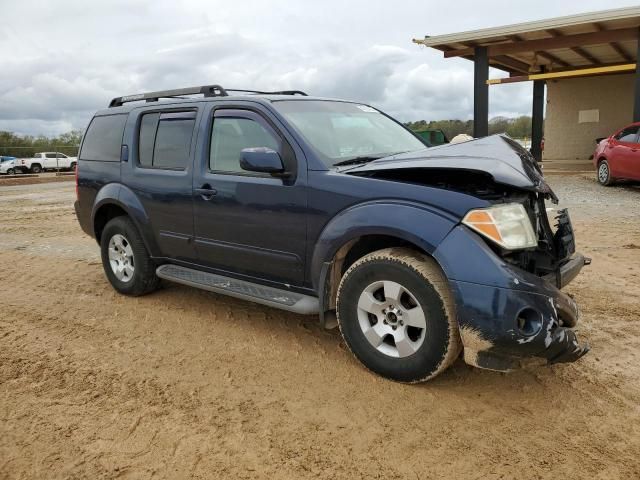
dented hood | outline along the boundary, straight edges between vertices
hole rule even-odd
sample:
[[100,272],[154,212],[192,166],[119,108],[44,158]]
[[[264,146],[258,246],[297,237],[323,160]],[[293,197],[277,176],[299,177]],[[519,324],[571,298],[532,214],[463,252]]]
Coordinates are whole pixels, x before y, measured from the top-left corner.
[[388,170],[405,169],[449,169],[484,172],[489,174],[495,182],[523,189],[537,191],[547,194],[555,200],[555,196],[545,181],[537,163],[527,151],[511,138],[505,135],[493,135],[461,143],[444,145],[382,158],[360,166],[343,170],[344,173],[355,174]]

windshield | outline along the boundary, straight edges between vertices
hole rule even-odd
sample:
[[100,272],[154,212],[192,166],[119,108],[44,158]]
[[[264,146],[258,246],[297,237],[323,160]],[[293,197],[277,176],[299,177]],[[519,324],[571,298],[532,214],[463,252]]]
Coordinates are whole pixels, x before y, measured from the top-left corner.
[[426,145],[400,125],[370,106],[344,102],[307,100],[303,101],[278,101],[273,104],[300,133],[316,151],[328,167],[356,158],[378,158],[402,152],[424,149]]

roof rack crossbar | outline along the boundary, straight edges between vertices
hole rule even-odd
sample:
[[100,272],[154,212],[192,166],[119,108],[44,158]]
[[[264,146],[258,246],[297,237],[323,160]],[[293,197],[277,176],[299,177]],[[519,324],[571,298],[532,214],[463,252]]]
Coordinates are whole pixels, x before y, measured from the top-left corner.
[[305,92],[298,90],[264,91],[241,89],[226,89],[219,85],[210,85],[206,86],[192,87],[179,89],[150,92],[113,98],[109,104],[109,108],[121,106],[126,103],[145,100],[147,102],[155,102],[162,98],[179,98],[184,99],[184,95],[194,95],[201,94],[207,97],[217,97],[228,96],[230,92],[248,93],[266,95],[295,95],[308,96]]
[[145,100],[148,102],[152,102],[157,101],[161,98],[179,98],[184,95],[191,95],[202,94],[206,97],[223,96],[228,96],[227,91],[219,85],[209,85],[207,86],[201,86],[170,90],[158,91],[150,92],[119,97],[112,99],[109,105],[109,108],[121,106],[130,102]]

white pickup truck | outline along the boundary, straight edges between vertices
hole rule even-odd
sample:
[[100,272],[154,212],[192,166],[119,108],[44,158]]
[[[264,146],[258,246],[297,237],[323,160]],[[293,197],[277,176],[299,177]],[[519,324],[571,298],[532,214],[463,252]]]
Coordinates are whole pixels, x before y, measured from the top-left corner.
[[35,154],[33,158],[24,158],[16,159],[15,164],[15,169],[20,171],[23,173],[38,173],[49,170],[74,170],[77,163],[77,157],[70,157],[62,153],[56,152],[41,152]]

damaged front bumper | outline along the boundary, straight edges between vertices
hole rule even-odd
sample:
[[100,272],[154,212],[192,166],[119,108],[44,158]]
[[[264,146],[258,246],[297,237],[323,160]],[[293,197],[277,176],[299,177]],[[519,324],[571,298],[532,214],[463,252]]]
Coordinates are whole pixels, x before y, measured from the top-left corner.
[[478,367],[501,371],[508,371],[516,368],[522,358],[535,357],[546,359],[550,364],[576,361],[589,351],[589,346],[580,344],[573,329],[579,318],[579,310],[572,298],[558,290],[553,296],[514,289],[506,289],[463,282],[452,282],[457,302],[461,338],[464,346],[464,358],[467,363]]
[[441,244],[434,254],[447,275],[456,301],[458,321],[464,349],[464,358],[467,363],[483,368],[500,371],[508,371],[518,367],[522,358],[535,357],[546,359],[549,364],[575,361],[589,351],[589,346],[580,344],[573,329],[579,318],[579,310],[574,300],[557,287],[565,285],[575,277],[583,266],[590,261],[578,253],[552,277],[542,278],[527,272],[505,262],[499,257],[477,236],[461,226],[455,228]]

